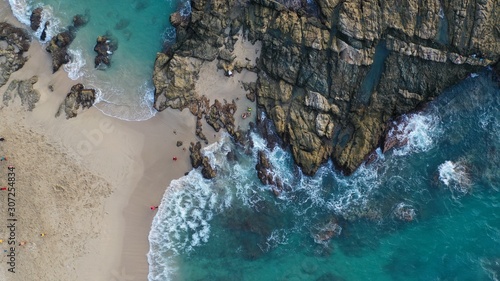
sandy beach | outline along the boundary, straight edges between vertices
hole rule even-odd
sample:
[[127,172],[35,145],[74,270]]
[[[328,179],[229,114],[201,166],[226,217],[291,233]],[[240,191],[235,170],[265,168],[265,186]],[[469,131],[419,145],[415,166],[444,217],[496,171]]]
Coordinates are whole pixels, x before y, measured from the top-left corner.
[[[72,85],[78,82],[70,80],[62,69],[52,75],[49,53],[34,39],[28,53],[29,59],[23,68],[12,74],[8,83],[0,88],[1,96],[13,79],[28,79],[35,75],[39,77],[34,87],[42,95],[33,112],[27,111],[18,98],[0,106],[0,136],[6,139],[0,143],[0,154],[8,160],[0,162],[0,186],[7,186],[8,165],[12,166],[15,173],[15,211],[13,216],[8,213],[8,191],[0,191],[0,219],[4,225],[8,223],[9,216],[17,219],[14,231],[4,227],[0,229],[1,249],[4,253],[0,259],[0,280],[94,280],[98,281],[125,280],[147,280],[148,266],[146,255],[149,249],[148,236],[155,212],[149,208],[153,205],[158,205],[171,180],[182,176],[191,169],[189,158],[189,143],[197,140],[195,134],[195,118],[188,110],[180,111],[168,109],[144,122],[127,122],[106,116],[94,107],[79,112],[77,118],[53,117]],[[250,81],[255,79],[255,74],[244,71],[227,78],[222,71],[216,71],[215,64],[206,63],[199,87],[212,102],[214,98],[230,100],[237,97],[238,115],[254,104],[246,99],[240,80]],[[0,16],[2,20],[24,28],[11,14],[8,3],[0,1]],[[219,135],[204,123],[203,129],[210,142],[216,141]],[[15,273],[8,271],[9,252],[15,246]],[[253,117],[243,120],[237,116],[238,125],[245,129]],[[15,245],[7,245],[12,232],[15,236]],[[248,44],[242,47],[256,54],[255,47]],[[183,146],[176,147],[176,141],[183,141]],[[49,90],[49,85],[53,86],[53,91]]]

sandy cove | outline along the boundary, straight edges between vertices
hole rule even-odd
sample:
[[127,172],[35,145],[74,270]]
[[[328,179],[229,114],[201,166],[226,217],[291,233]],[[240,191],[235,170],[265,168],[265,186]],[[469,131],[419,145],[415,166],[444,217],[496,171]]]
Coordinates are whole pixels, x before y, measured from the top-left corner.
[[[0,228],[1,250],[8,250],[0,259],[0,280],[93,280],[98,281],[147,280],[148,266],[146,255],[149,249],[148,236],[155,212],[150,210],[150,205],[158,205],[171,180],[179,178],[191,169],[188,146],[190,142],[197,140],[194,133],[196,118],[187,111],[167,110],[144,122],[127,122],[106,116],[95,108],[79,112],[77,117],[67,120],[63,117],[55,118],[54,114],[71,87],[79,81],[71,81],[62,69],[52,75],[49,56],[38,42],[33,41],[28,53],[29,59],[23,68],[11,75],[9,82],[0,89],[1,96],[12,79],[27,79],[36,74],[40,79],[34,86],[42,95],[33,112],[26,111],[17,97],[7,106],[0,104],[0,136],[7,140],[0,144],[0,154],[7,157],[7,161],[0,162],[0,186],[7,186],[7,165],[14,165],[16,194],[15,215],[17,219],[15,233],[16,244],[22,241],[27,243],[22,246],[15,245],[15,273],[8,272],[8,256],[9,251],[8,238],[10,231],[5,227]],[[211,100],[237,98],[238,116],[254,104],[246,99],[240,80],[249,81],[255,79],[255,74],[246,71],[227,78],[222,71],[216,71],[215,64],[206,63],[197,88]],[[12,15],[6,2],[0,0],[0,18],[16,26],[23,27]],[[7,192],[1,191],[0,196],[0,219],[4,225],[7,221]],[[204,132],[210,142],[216,141],[220,135],[204,124]],[[257,47],[245,42],[240,49],[249,53],[258,54]],[[243,120],[237,116],[238,125],[245,129],[255,116]],[[183,141],[183,146],[177,148],[176,141]],[[49,85],[53,85],[54,91],[49,91]],[[174,155],[179,160],[173,161]]]

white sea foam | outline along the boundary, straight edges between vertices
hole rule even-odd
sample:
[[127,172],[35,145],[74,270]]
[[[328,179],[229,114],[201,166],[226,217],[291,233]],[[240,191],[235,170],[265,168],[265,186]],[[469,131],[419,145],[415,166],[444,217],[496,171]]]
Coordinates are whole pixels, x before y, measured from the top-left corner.
[[84,74],[82,67],[85,66],[86,62],[84,58],[83,57],[82,51],[78,49],[77,50],[69,49],[68,48],[68,52],[71,58],[69,63],[63,65],[63,69],[68,73],[68,77],[73,80],[76,80],[83,76]]
[[447,186],[452,189],[461,193],[467,193],[470,191],[471,183],[469,175],[466,169],[465,165],[459,162],[455,163],[451,161],[446,161],[438,166],[439,175],[439,179]]
[[396,137],[402,142],[406,141],[406,145],[400,148],[394,150],[394,154],[399,156],[406,155],[410,153],[418,153],[427,151],[433,147],[435,138],[439,136],[440,132],[440,120],[438,116],[433,114],[425,114],[415,114],[402,116],[403,120],[398,126],[397,130],[391,130],[390,134],[396,134]]
[[379,187],[380,184],[377,170],[371,166],[367,167],[363,165],[357,169],[355,173],[350,176],[345,176],[341,174],[334,173],[335,180],[338,186],[338,190],[327,203],[327,206],[333,211],[338,214],[345,215],[349,212],[365,207],[372,192]]
[[32,1],[26,0],[9,0],[9,3],[14,16],[22,23],[29,26],[30,24],[30,19],[32,8]]
[[[38,7],[43,7],[41,18],[40,27],[32,34],[39,40],[47,20],[49,23],[46,32],[46,37],[44,42],[50,41],[52,37],[58,33],[60,28],[60,20],[56,17],[54,15],[52,7],[48,5],[44,6],[40,4],[34,5],[33,1],[27,0],[9,0],[9,3],[14,16],[22,23],[29,27],[31,23],[30,19],[32,10]],[[30,28],[27,30],[31,30]]]
[[48,22],[48,25],[46,31],[46,37],[44,41],[41,42],[48,42],[61,31],[60,23],[61,23],[59,18],[55,16],[54,15],[53,9],[50,5],[46,5],[44,6],[43,7],[41,21],[40,26],[34,33],[35,37],[40,40],[41,36],[42,33],[45,26],[46,22]]
[[190,1],[184,1],[182,6],[179,11],[180,15],[184,17],[187,17],[191,15],[192,10],[191,6]]

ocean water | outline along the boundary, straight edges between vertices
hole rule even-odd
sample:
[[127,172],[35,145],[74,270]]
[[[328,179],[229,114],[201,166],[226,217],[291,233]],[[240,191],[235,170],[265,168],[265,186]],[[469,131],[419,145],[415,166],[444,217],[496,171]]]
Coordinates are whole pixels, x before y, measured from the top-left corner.
[[[162,50],[163,44],[175,41],[175,33],[169,22],[169,15],[178,9],[182,9],[186,13],[190,11],[189,4],[176,0],[124,0],[120,1],[100,0],[74,1],[62,0],[8,0],[15,16],[23,23],[29,26],[29,19],[32,10],[37,7],[43,7],[42,20],[42,28],[46,20],[50,23],[45,43],[69,25],[74,15],[80,14],[89,16],[90,22],[77,32],[76,38],[70,46],[69,51],[71,62],[63,66],[69,77],[74,80],[79,80],[87,87],[95,88],[99,94],[98,101],[95,106],[105,114],[125,120],[139,121],[151,118],[157,112],[153,109],[154,89],[152,82],[152,75],[156,53]],[[97,36],[109,34],[118,41],[118,48],[111,57],[111,67],[104,70],[95,70],[94,59],[96,54],[93,49],[95,45]],[[41,28],[32,34],[40,39]]]
[[[351,176],[344,176],[327,164],[313,177],[303,176],[293,163],[290,153],[279,148],[269,149],[265,141],[253,132],[254,148],[236,147],[227,137],[204,149],[220,175],[214,180],[203,179],[199,170],[193,170],[186,176],[172,182],[166,191],[150,232],[149,280],[246,280],[498,280],[500,276],[500,88],[492,80],[490,71],[486,70],[473,78],[468,78],[445,92],[421,112],[405,116],[404,138],[408,139],[408,144],[380,156],[375,162],[361,167]],[[267,151],[276,172],[292,188],[278,197],[259,182],[254,169],[258,150]],[[226,157],[230,151],[237,156]]]

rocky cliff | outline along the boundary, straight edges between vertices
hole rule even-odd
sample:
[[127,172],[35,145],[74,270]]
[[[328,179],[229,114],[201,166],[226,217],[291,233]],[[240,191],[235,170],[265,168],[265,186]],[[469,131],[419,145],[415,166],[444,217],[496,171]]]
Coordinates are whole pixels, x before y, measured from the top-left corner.
[[158,54],[154,72],[155,106],[159,111],[168,107],[184,108],[197,98],[194,87],[202,61],[224,60],[233,50],[237,34],[241,29],[250,41],[261,41],[262,47],[257,69],[258,75],[255,90],[258,104],[274,122],[277,134],[290,146],[297,164],[308,174],[314,174],[320,165],[331,158],[338,167],[348,173],[353,172],[380,143],[391,119],[417,108],[471,73],[496,63],[500,56],[500,1],[496,0],[346,0],[314,0],[310,1],[288,0],[191,0],[192,12],[188,18],[176,15],[177,43],[165,53]]

